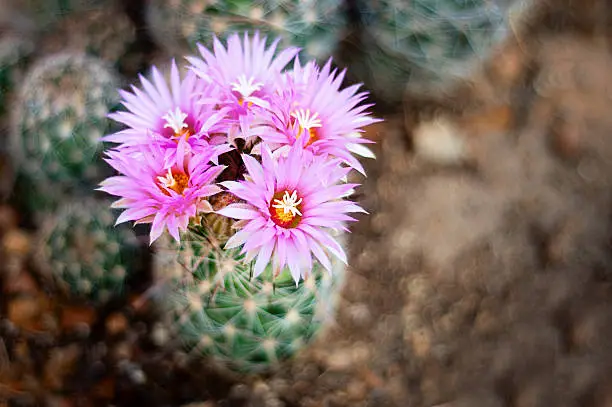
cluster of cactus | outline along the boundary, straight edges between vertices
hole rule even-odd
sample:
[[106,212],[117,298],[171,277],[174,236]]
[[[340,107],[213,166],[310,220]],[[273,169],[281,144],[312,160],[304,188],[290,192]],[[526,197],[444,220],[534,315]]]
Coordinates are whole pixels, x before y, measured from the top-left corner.
[[106,115],[117,107],[122,78],[113,65],[122,57],[135,37],[135,30],[130,20],[107,0],[31,0],[15,2],[9,0],[0,5],[0,12],[30,22],[33,28],[25,33],[8,24],[8,31],[0,33],[0,136],[4,137],[3,126],[8,130],[9,139],[2,143],[8,147],[12,170],[16,177],[10,199],[23,212],[28,223],[37,229],[39,243],[38,268],[50,274],[66,295],[101,304],[121,291],[127,277],[138,267],[139,245],[133,231],[127,227],[114,227],[114,215],[107,202],[94,195],[93,189],[111,170],[102,158],[103,146],[100,138],[112,130],[112,123]]
[[97,304],[102,304],[122,292],[129,271],[138,266],[139,251],[139,243],[132,229],[125,225],[114,226],[114,216],[107,201],[89,198],[76,202],[66,202],[61,209],[45,219],[39,233],[37,260],[39,268],[56,281],[58,287],[67,295]]
[[292,356],[313,340],[333,318],[340,288],[345,273],[344,264],[336,260],[331,274],[316,264],[311,275],[297,286],[287,269],[273,279],[271,265],[257,278],[252,277],[253,262],[248,262],[238,249],[223,250],[224,240],[215,232],[224,221],[231,228],[227,218],[210,216],[200,218],[201,224],[190,228],[181,238],[180,244],[166,240],[159,247],[155,255],[155,273],[158,279],[167,279],[171,289],[160,296],[160,302],[171,331],[193,355],[207,356],[222,366],[244,373],[262,372],[275,367],[279,362]]
[[377,90],[377,96],[390,102],[400,102],[405,91],[417,94],[435,94],[447,89],[460,79],[466,78],[480,62],[488,57],[491,50],[508,37],[512,30],[510,18],[522,4],[522,0],[413,0],[409,1],[383,0],[369,1],[363,0],[358,2],[362,26],[363,53],[360,57],[360,79]]
[[154,39],[172,54],[182,54],[189,50],[195,50],[197,42],[211,46],[213,34],[224,40],[230,33],[259,31],[272,37],[281,39],[281,46],[293,45],[303,47],[306,56],[322,60],[332,55],[345,34],[346,20],[344,0],[223,0],[212,2],[205,0],[150,0],[147,11],[147,21]]
[[[16,188],[40,227],[40,267],[52,275],[67,294],[99,303],[120,292],[137,259],[138,243],[130,229],[112,226],[114,217],[107,202],[89,196],[108,168],[101,159],[102,145],[98,139],[111,130],[107,114],[117,106],[121,81],[113,66],[125,55],[136,34],[125,14],[116,19],[103,0],[29,0],[15,3],[40,29],[37,47],[15,39],[0,38],[0,114],[12,92],[11,147],[19,177]],[[321,331],[321,326],[332,317],[345,272],[344,264],[336,259],[329,274],[317,263],[305,280],[297,284],[287,268],[277,275],[269,264],[261,276],[252,277],[252,265],[239,250],[222,248],[234,231],[229,219],[208,213],[191,222],[188,230],[181,234],[181,243],[162,242],[156,253],[156,274],[172,288],[159,297],[171,328],[193,353],[207,355],[239,371],[263,371],[298,351]],[[362,24],[360,58],[351,61],[351,72],[385,102],[398,103],[407,84],[412,91],[435,91],[468,74],[475,63],[508,34],[508,4],[521,0],[359,0],[355,2]],[[230,33],[257,31],[271,38],[281,38],[281,49],[291,45],[302,47],[304,56],[322,61],[336,53],[349,28],[346,0],[148,0],[145,6],[148,31],[168,55],[195,54],[197,42],[210,48],[215,35],[224,41]],[[36,47],[39,56],[25,71],[26,58]],[[16,74],[25,72],[21,81]]]

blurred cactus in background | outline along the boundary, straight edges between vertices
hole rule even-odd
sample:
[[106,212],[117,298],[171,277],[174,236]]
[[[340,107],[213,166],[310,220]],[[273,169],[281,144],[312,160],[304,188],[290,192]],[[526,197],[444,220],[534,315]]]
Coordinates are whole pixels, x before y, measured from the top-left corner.
[[159,296],[170,329],[192,354],[209,356],[222,365],[240,371],[253,373],[271,369],[281,361],[292,356],[315,338],[333,319],[338,296],[345,273],[345,264],[334,260],[332,273],[328,273],[320,265],[316,264],[311,275],[297,286],[287,269],[273,280],[271,264],[259,277],[252,278],[253,262],[246,261],[238,249],[223,250],[224,241],[215,233],[211,233],[211,227],[204,219],[201,226],[192,226],[183,236],[180,244],[165,239],[155,255],[156,275],[159,279],[166,279],[171,290]]
[[409,1],[383,0],[369,1],[357,1],[363,28],[361,50],[349,61],[358,79],[367,83],[378,97],[392,103],[401,102],[404,92],[435,95],[446,90],[460,79],[466,78],[484,59],[488,58],[492,49],[513,34],[513,25],[520,16],[518,11],[525,7],[526,0],[413,0]]
[[114,216],[108,202],[86,199],[64,203],[61,210],[45,219],[39,235],[39,251],[37,260],[41,269],[55,280],[62,291],[68,295],[98,304],[103,303],[122,292],[127,277],[138,266],[139,244],[133,231],[127,226],[114,226]]
[[105,116],[118,102],[117,77],[101,60],[80,54],[67,54],[54,55],[37,61],[28,72],[21,86],[15,105],[12,120],[12,149],[18,171],[25,177],[24,184],[29,184],[25,193],[31,196],[28,203],[33,211],[54,209],[65,196],[79,193],[79,189],[88,190],[103,175],[106,165],[100,158],[102,147],[100,137],[110,130],[110,122]]
[[305,56],[321,60],[326,59],[334,53],[338,44],[346,33],[346,19],[343,0],[255,0],[223,0],[219,1],[197,0],[150,0],[147,11],[147,20],[153,39],[171,55],[177,56],[194,51],[197,42],[210,46],[214,35],[225,40],[231,33],[248,31],[252,33],[257,30],[270,37],[281,38],[281,46],[295,45],[303,48]]

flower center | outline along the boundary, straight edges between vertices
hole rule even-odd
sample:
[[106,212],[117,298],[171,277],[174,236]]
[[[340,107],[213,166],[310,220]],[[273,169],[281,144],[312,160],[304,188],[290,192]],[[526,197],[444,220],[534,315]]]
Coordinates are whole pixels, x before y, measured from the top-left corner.
[[232,83],[232,90],[240,94],[242,96],[239,98],[241,106],[243,100],[251,96],[254,92],[259,91],[263,87],[263,83],[259,82],[255,82],[255,78],[251,77],[247,80],[246,76],[243,74],[237,78],[237,81]]
[[301,208],[302,198],[298,199],[297,192],[294,190],[290,195],[288,190],[280,191],[274,194],[269,209],[272,220],[279,226],[286,228],[293,228],[297,227],[302,217]]
[[296,137],[298,139],[304,134],[308,134],[308,140],[305,145],[306,147],[310,145],[319,139],[318,129],[322,127],[321,121],[318,117],[318,113],[311,114],[310,110],[299,109],[290,114],[295,120],[293,124],[297,124],[299,128],[298,129],[298,133]]
[[[239,98],[238,103],[240,107],[243,107],[244,103],[244,99],[243,98]],[[253,103],[254,102],[248,101],[247,104],[247,108],[248,108],[252,107]]]
[[157,176],[158,186],[163,193],[170,196],[169,190],[173,191],[180,195],[182,195],[184,191],[188,186],[189,180],[189,176],[183,172],[173,169],[168,169],[168,173],[164,176]]
[[178,106],[174,111],[171,111],[162,117],[166,122],[163,128],[170,128],[174,132],[173,137],[177,140],[184,136],[188,139],[192,134],[193,132],[185,121],[188,116],[187,114],[182,112]]

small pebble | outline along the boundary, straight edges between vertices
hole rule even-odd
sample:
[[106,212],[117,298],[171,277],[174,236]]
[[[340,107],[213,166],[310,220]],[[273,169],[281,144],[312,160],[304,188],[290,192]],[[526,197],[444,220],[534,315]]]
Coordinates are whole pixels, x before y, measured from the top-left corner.
[[113,336],[123,333],[127,328],[128,323],[127,318],[123,314],[119,312],[115,312],[107,317],[106,322],[106,327],[107,333]]
[[2,247],[5,253],[9,256],[13,255],[23,257],[27,255],[30,251],[31,245],[31,239],[29,235],[25,232],[19,229],[12,229],[6,232],[2,240]]
[[151,335],[151,339],[156,346],[162,347],[168,343],[170,336],[168,330],[160,323],[156,323],[152,329]]
[[367,396],[368,391],[367,387],[363,381],[357,380],[352,380],[348,385],[346,389],[347,396],[349,400],[354,401],[359,401],[364,400]]
[[412,133],[414,146],[416,155],[431,163],[442,165],[448,165],[459,164],[465,161],[468,157],[468,148],[466,142],[466,137],[457,123],[452,119],[445,117],[439,117],[431,121],[419,123]]

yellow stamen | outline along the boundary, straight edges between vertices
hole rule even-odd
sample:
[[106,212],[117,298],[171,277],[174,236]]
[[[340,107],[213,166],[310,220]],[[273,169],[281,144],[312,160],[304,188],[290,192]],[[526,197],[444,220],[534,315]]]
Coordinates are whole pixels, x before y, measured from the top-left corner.
[[318,113],[311,114],[311,111],[308,109],[299,109],[290,114],[295,119],[295,123],[298,125],[298,132],[295,138],[299,139],[303,133],[307,133],[309,138],[305,145],[308,146],[319,139],[318,133],[317,129],[322,127],[321,121],[318,117]]
[[287,228],[292,228],[297,226],[302,216],[301,208],[302,198],[298,199],[297,192],[294,190],[290,196],[289,191],[285,190],[275,194],[270,205],[270,212],[272,220],[279,226]]
[[189,180],[189,176],[182,172],[176,170],[168,169],[168,173],[164,176],[159,176],[158,178],[160,190],[167,195],[170,195],[166,189],[172,190],[178,194],[182,195],[184,191],[188,186]]

